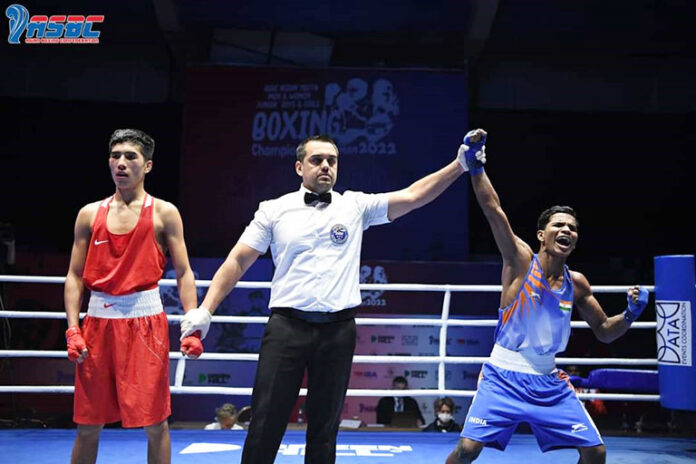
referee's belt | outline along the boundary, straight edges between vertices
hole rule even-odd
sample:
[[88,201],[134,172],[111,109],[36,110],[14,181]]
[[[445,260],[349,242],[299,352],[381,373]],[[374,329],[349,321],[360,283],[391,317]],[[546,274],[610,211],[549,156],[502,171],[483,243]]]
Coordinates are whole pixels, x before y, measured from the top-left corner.
[[328,323],[351,320],[355,318],[357,312],[357,308],[350,308],[334,312],[312,311],[305,311],[292,308],[271,308],[272,313],[281,315],[288,318],[300,320],[311,323]]

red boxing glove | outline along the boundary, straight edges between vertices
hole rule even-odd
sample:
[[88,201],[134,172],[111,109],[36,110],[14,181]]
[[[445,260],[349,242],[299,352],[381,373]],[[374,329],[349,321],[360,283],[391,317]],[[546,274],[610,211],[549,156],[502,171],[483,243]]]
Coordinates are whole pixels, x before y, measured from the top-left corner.
[[83,337],[79,326],[72,326],[66,330],[65,334],[67,343],[67,347],[68,357],[71,361],[81,363],[87,358],[88,354],[86,343]]
[[201,339],[200,338],[200,331],[196,331],[191,335],[183,338],[180,345],[180,351],[186,356],[192,359],[198,358],[204,351]]

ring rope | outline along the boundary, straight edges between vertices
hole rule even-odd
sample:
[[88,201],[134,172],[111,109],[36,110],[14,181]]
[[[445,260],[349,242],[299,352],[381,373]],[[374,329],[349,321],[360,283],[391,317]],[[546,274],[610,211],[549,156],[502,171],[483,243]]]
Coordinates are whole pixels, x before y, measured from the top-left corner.
[[[502,285],[465,285],[443,284],[419,284],[386,283],[382,284],[360,284],[360,290],[410,291],[439,292],[449,291],[460,292],[502,292]],[[0,282],[17,283],[42,283],[63,284],[66,278],[62,276],[39,276],[17,275],[0,275]],[[600,285],[592,287],[593,293],[619,293],[627,291],[632,286],[626,285]],[[255,289],[271,289],[271,282],[245,281],[240,280],[234,288]],[[162,279],[157,283],[162,286],[177,286],[177,279]],[[195,280],[196,287],[209,287],[213,280]],[[641,286],[650,292],[654,292],[654,286],[643,285]]]
[[[479,327],[495,327],[498,321],[494,319],[469,320],[455,319],[444,320],[440,318],[363,318],[357,317],[355,320],[357,325],[405,325],[438,326],[445,325],[462,327],[466,326]],[[66,312],[22,311],[1,311],[0,317],[31,319],[37,318],[54,319],[66,319]],[[212,315],[212,323],[251,323],[266,324],[269,316],[218,316]],[[637,322],[631,325],[631,329],[656,329],[656,322]],[[571,328],[590,329],[589,325],[583,321],[571,321]],[[185,316],[169,314],[167,317],[169,321],[180,321]],[[81,313],[79,318],[84,318],[85,313]]]
[[[449,319],[451,292],[501,292],[502,285],[439,285],[417,284],[360,284],[360,290],[443,292],[442,312],[439,318],[356,318],[356,325],[412,325],[440,327],[440,342],[437,356],[392,356],[354,355],[353,363],[413,363],[438,364],[438,389],[405,390],[347,389],[347,396],[439,396],[474,397],[476,390],[449,390],[445,388],[445,364],[481,364],[488,361],[489,357],[446,356],[447,326],[495,327],[498,321],[494,319],[469,320]],[[170,359],[177,360],[174,385],[169,388],[173,394],[203,394],[251,395],[252,387],[194,387],[182,386],[187,358],[177,352],[169,352]],[[657,366],[657,359],[591,358],[556,358],[556,364]],[[603,393],[580,393],[578,398],[632,401],[659,401],[659,395]],[[0,393],[14,392],[33,393],[74,393],[74,386],[0,386]],[[65,359],[65,351],[17,350],[0,350],[0,358],[19,358],[40,357]],[[64,276],[42,276],[0,275],[0,282],[64,284]],[[25,318],[66,319],[65,312],[22,311],[1,311],[0,315],[7,318]],[[255,353],[204,353],[199,359],[204,360],[257,361],[259,355]],[[266,324],[268,316],[212,316],[212,323],[253,323]],[[238,281],[236,288],[255,289],[267,289],[271,287],[271,282]],[[623,293],[629,286],[595,286],[593,293]],[[656,329],[656,322],[634,322],[631,327],[637,329]],[[586,329],[590,326],[583,321],[571,321],[571,327]],[[176,279],[162,279],[158,283],[163,286],[176,286]],[[212,280],[196,280],[197,287],[209,287]],[[181,321],[183,315],[167,315],[168,321]],[[649,292],[654,292],[654,286],[644,286]],[[306,389],[300,389],[300,395],[306,395]]]
[[[476,394],[475,390],[422,389],[418,390],[401,390],[397,391],[381,389],[347,389],[347,396],[368,397],[397,396],[413,396],[418,397],[429,396],[472,397]],[[173,394],[200,394],[250,396],[253,388],[247,387],[181,387],[171,386],[169,391]],[[587,399],[597,399],[619,401],[659,402],[659,395],[641,394],[595,393],[577,393],[578,397],[582,400]],[[74,387],[70,386],[0,386],[0,393],[47,393],[70,394],[74,393]],[[299,396],[306,396],[308,391],[305,387],[299,390]]]
[[[354,355],[352,363],[363,364],[415,363],[430,364],[444,362],[448,364],[483,364],[490,359],[486,356],[410,356],[388,355]],[[555,363],[563,365],[611,365],[634,366],[657,366],[657,359],[653,358],[557,358]],[[55,350],[0,350],[0,358],[35,358],[39,357],[52,358],[66,358],[66,352]],[[258,361],[259,353],[204,353],[197,359],[205,361]],[[171,351],[168,359],[175,360],[187,360],[181,353]]]

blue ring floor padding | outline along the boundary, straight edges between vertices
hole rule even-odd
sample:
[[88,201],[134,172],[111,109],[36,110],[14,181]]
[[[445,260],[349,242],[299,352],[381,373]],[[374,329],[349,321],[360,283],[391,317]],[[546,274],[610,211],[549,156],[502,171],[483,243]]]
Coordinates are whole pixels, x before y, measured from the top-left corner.
[[[338,451],[337,464],[443,463],[457,442],[459,435],[421,432],[376,432],[340,431],[338,438]],[[0,429],[0,462],[40,464],[68,463],[76,431],[72,429]],[[608,452],[607,464],[683,464],[696,462],[696,440],[684,438],[623,437],[604,437]],[[218,462],[239,463],[246,431],[172,430],[172,464],[192,464]],[[578,458],[577,450],[559,450],[541,453],[532,435],[515,434],[505,452],[485,448],[476,463],[517,464],[576,463]],[[97,464],[127,464],[146,462],[146,439],[144,430],[105,429],[102,433]],[[303,463],[304,431],[287,431],[276,464]]]
[[621,369],[596,369],[591,371],[585,387],[596,388],[603,391],[642,393],[659,393],[658,370]]

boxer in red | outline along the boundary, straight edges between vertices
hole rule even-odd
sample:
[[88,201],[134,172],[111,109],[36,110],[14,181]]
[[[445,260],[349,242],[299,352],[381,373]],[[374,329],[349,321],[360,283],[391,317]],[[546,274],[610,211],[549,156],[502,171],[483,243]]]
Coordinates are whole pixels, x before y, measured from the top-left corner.
[[[109,144],[109,168],[116,187],[114,196],[84,206],[78,213],[64,297],[68,324],[66,333],[68,357],[76,363],[74,406],[74,420],[78,425],[71,463],[92,463],[96,461],[100,433],[104,424],[121,421],[123,427],[144,427],[148,440],[148,463],[169,463],[171,452],[167,418],[171,413],[169,383],[169,342],[167,318],[163,310],[158,287],[166,262],[165,252],[169,251],[176,273],[179,295],[185,310],[197,307],[197,298],[194,277],[188,259],[180,214],[174,205],[147,194],[144,188],[145,176],[153,167],[154,140],[142,131],[131,129],[119,129],[112,134]],[[80,329],[79,318],[85,287],[91,290],[87,314]],[[193,339],[193,344],[197,349],[201,340]]]

